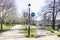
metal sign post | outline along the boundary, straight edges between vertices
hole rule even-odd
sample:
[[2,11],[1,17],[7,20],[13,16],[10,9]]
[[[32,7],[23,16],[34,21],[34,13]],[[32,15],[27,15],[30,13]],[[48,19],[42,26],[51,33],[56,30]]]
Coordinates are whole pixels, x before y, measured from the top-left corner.
[[[29,21],[28,32],[28,37],[30,37],[30,8],[31,4],[28,4],[29,10]],[[35,15],[34,11],[32,14],[31,12],[31,16],[34,17]]]
[[29,10],[29,21],[28,32],[28,37],[30,37],[30,8],[31,4],[28,4]]

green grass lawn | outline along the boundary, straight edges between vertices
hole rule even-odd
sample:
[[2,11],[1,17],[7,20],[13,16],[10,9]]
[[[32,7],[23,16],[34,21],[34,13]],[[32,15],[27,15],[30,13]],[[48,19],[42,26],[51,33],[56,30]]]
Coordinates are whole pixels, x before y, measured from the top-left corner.
[[58,36],[60,37],[60,32],[56,30],[52,30],[54,29],[50,30],[50,32],[54,33]]
[[[34,28],[30,28],[30,37],[34,37],[32,36],[36,35],[36,29]],[[25,36],[28,37],[28,30],[26,25],[23,25],[23,28]],[[33,26],[32,25],[32,27],[33,27]]]
[[[8,30],[12,28],[12,26],[9,26],[3,25],[2,29],[4,30]],[[0,29],[1,31],[1,26]]]

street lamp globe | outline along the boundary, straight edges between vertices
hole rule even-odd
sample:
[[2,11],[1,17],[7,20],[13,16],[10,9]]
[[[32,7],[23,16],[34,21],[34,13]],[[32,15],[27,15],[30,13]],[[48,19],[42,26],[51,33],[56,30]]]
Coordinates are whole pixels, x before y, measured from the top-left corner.
[[28,5],[29,6],[31,6],[30,2]]

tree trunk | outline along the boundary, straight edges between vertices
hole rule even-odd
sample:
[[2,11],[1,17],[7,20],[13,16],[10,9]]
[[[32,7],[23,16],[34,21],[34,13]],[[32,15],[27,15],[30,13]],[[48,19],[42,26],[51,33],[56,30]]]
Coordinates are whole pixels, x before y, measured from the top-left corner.
[[53,13],[52,24],[52,28],[55,29],[55,15],[54,17],[55,13],[55,0],[54,1],[53,9]]
[[55,18],[53,18],[52,22],[53,24],[52,23],[52,28],[55,29]]

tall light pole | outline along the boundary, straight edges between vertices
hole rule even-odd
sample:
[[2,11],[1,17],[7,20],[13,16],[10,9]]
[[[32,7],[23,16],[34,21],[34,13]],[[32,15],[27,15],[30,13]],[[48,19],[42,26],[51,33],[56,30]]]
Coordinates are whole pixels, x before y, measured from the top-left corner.
[[28,37],[30,37],[30,8],[31,4],[30,3],[28,4],[29,10],[29,21],[28,32]]

